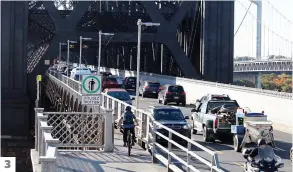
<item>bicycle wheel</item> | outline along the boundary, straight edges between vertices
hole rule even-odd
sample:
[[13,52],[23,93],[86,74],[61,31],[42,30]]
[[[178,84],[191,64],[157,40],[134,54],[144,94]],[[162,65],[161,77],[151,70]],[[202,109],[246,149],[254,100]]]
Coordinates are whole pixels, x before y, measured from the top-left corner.
[[127,138],[127,142],[128,150],[128,154],[130,157],[131,149],[131,135],[129,130],[128,129]]

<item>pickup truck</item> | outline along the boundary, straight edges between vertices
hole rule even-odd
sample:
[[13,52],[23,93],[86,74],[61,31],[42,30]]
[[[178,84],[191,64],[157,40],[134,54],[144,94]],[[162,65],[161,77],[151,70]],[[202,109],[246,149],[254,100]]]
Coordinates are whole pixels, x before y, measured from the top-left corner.
[[236,100],[208,100],[202,102],[196,107],[191,110],[192,114],[191,113],[192,127],[193,134],[196,134],[199,130],[199,132],[203,132],[203,140],[206,142],[213,142],[217,139],[224,141],[232,140],[233,136],[231,133],[231,125],[235,125],[236,121],[236,117],[235,115],[237,110],[239,106]]

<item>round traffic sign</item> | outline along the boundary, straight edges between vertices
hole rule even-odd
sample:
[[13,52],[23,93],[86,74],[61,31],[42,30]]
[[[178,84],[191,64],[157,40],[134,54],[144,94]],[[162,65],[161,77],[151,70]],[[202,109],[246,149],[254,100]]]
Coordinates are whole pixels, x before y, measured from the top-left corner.
[[84,91],[90,94],[93,94],[98,92],[101,87],[101,83],[99,79],[100,78],[98,78],[95,76],[89,76],[84,79],[83,80],[82,86]]

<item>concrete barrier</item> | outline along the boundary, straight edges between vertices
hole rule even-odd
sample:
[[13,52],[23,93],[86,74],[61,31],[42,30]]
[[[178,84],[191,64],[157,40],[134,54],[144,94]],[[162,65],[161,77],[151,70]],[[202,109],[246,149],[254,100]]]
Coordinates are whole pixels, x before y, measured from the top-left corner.
[[[159,81],[162,85],[167,84],[178,84],[183,86],[185,90],[187,97],[187,104],[195,103],[196,99],[200,99],[203,95],[215,93],[218,94],[227,94],[233,99],[237,100],[241,107],[249,107],[252,111],[259,112],[264,111],[267,116],[268,114],[268,119],[274,121],[274,129],[280,130],[288,133],[292,133],[293,113],[293,103],[292,94],[288,93],[283,93],[274,91],[251,88],[244,87],[231,85],[227,84],[222,84],[211,82],[190,79],[184,78],[161,75],[154,74],[142,72],[140,74],[142,80],[155,80]],[[127,71],[115,69],[110,69],[101,67],[101,71],[106,71],[110,72],[114,75],[125,76],[135,76],[137,72],[131,71]]]

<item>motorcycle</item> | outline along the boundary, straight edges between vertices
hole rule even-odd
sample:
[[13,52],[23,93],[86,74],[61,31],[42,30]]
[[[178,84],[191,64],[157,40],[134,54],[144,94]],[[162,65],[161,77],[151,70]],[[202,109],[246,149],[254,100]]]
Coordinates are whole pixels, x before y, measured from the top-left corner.
[[259,147],[258,151],[258,155],[254,158],[252,158],[248,155],[253,151],[250,149],[244,149],[242,153],[243,153],[243,157],[247,160],[244,165],[245,172],[277,172],[279,168],[280,168],[284,167],[284,163],[281,163],[281,159],[279,156],[275,155],[274,151],[272,147],[268,145],[267,145],[263,147]]

